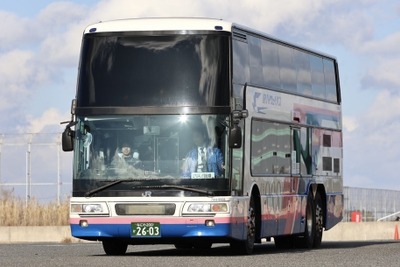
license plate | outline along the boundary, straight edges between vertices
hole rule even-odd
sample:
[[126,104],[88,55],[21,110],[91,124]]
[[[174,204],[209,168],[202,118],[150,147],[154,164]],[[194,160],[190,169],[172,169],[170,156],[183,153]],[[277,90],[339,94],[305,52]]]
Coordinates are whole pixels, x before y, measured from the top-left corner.
[[131,223],[131,229],[132,237],[161,237],[160,227],[160,223],[158,222],[135,222]]

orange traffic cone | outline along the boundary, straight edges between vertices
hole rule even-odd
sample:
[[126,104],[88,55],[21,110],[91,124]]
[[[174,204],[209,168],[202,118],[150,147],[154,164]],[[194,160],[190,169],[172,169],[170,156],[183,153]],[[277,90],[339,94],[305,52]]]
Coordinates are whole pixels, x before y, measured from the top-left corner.
[[398,225],[396,223],[395,227],[394,238],[394,240],[399,240],[399,236]]

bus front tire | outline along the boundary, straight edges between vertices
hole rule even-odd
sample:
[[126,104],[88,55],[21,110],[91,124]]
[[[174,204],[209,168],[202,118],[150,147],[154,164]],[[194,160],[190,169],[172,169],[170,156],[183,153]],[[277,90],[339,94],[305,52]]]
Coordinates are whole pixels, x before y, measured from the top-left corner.
[[127,250],[128,244],[123,242],[119,242],[114,240],[103,240],[102,242],[103,248],[106,254],[115,256],[118,255],[123,255],[125,254]]

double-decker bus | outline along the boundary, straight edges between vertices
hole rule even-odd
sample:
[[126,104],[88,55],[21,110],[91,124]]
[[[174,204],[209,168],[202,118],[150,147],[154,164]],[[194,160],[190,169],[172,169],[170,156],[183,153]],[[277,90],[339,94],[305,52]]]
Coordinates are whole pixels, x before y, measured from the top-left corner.
[[120,255],[126,252],[128,245],[143,244],[174,244],[176,248],[209,248],[215,243],[229,243],[234,252],[251,254],[255,243],[274,240],[276,247],[302,246],[308,248],[320,246],[323,232],[341,221],[343,208],[341,98],[337,60],[333,57],[286,42],[246,27],[216,19],[194,18],[150,18],[116,20],[89,25],[84,31],[82,43],[76,96],[72,102],[72,118],[62,135],[63,151],[74,151],[73,164],[72,196],[70,200],[70,224],[72,236],[80,239],[101,241],[106,255]]

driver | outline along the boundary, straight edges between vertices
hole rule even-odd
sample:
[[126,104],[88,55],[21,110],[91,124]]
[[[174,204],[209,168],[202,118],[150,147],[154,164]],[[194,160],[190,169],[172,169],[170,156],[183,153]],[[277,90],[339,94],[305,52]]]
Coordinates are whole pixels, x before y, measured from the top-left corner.
[[207,133],[205,127],[197,127],[192,129],[192,138],[195,145],[186,155],[182,169],[182,177],[187,178],[191,178],[193,172],[194,173],[210,172],[214,173],[215,177],[219,177],[222,176],[224,168],[225,168],[224,163],[223,155],[221,151],[218,147],[212,146],[210,144]]

